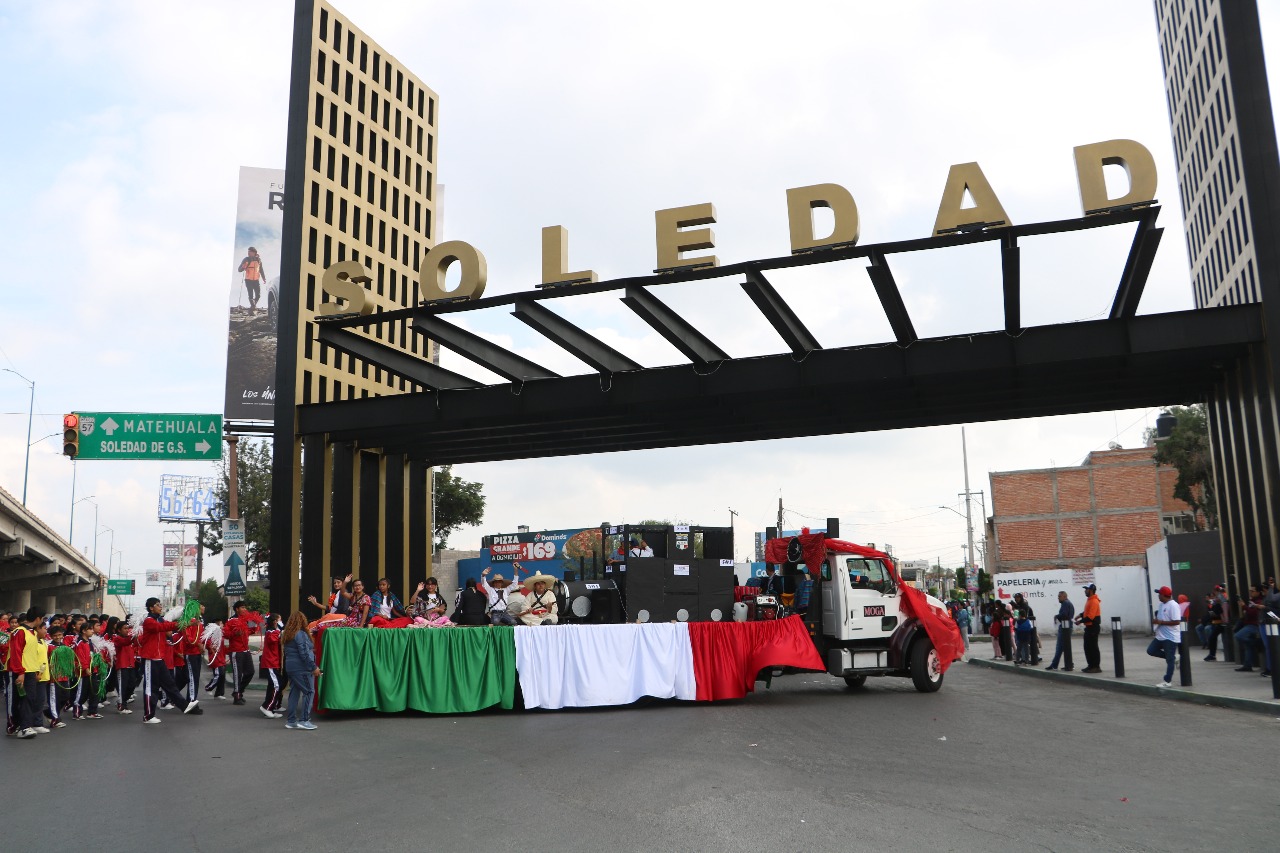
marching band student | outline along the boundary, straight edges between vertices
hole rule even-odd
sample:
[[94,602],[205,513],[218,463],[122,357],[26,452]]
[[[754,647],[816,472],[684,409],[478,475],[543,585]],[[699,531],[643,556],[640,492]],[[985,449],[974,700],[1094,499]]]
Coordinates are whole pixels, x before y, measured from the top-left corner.
[[198,707],[198,700],[184,698],[178,690],[169,671],[164,664],[164,648],[167,644],[166,635],[177,628],[177,623],[161,619],[161,604],[158,598],[153,597],[146,600],[147,617],[143,620],[140,645],[143,665],[144,713],[143,723],[156,724],[162,722],[156,714],[155,691],[162,692],[171,703],[181,708],[184,714],[202,714],[203,710]]
[[270,719],[281,718],[281,714],[276,712],[282,703],[282,688],[281,677],[282,667],[280,643],[282,624],[278,615],[273,613],[267,615],[267,628],[264,634],[260,664],[266,671],[268,680],[265,700],[259,708],[263,715]]
[[249,629],[249,612],[247,604],[243,601],[238,601],[234,607],[234,616],[226,621],[226,635],[229,645],[228,651],[232,667],[232,687],[233,705],[246,705],[243,695],[245,689],[253,678],[253,659],[248,647]]
[[[51,721],[50,728],[66,728],[66,723],[61,720],[61,710],[71,707],[72,694],[66,679],[56,679],[51,676],[48,685],[47,714]],[[50,652],[64,643],[64,631],[61,625],[51,626],[47,629],[47,643]]]
[[225,625],[225,620],[216,620],[219,630],[215,637],[205,641],[205,648],[209,656],[210,678],[203,690],[207,693],[212,693],[215,699],[225,700],[225,669],[227,662],[227,650],[229,646],[229,642],[221,632]]
[[[92,663],[93,649],[90,639],[94,634],[94,624],[89,620],[80,625],[80,636],[73,648],[79,663],[79,676],[72,701],[74,719],[103,719],[98,710],[100,678],[93,670]],[[87,715],[84,706],[86,697],[88,704]]]
[[200,618],[192,618],[185,629],[181,629],[177,650],[186,663],[186,690],[189,699],[197,699],[200,682],[201,666],[203,659],[203,644],[202,640],[204,604],[200,604]]
[[7,710],[9,726],[16,737],[26,739],[49,731],[41,723],[43,699],[39,687],[43,670],[47,677],[47,650],[37,632],[45,633],[43,625],[44,610],[33,607],[22,617],[8,644],[10,687]]
[[116,649],[115,662],[115,675],[117,699],[117,714],[128,715],[134,713],[127,706],[132,700],[137,681],[136,674],[136,645],[132,627],[128,622],[119,621],[114,632],[107,636]]

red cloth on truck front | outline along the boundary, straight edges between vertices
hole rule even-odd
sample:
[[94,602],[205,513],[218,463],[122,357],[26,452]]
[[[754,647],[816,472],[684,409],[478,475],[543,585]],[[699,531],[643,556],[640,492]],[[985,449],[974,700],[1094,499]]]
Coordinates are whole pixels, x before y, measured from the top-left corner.
[[824,666],[800,616],[792,616],[782,620],[757,622],[688,622],[696,683],[696,698],[700,701],[740,698],[753,691],[757,673],[768,667],[785,666],[813,670],[825,670]]

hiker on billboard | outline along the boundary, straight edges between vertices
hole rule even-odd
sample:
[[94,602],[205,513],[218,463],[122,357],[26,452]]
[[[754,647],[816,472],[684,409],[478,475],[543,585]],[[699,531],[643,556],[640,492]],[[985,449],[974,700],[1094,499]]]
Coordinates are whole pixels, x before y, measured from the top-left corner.
[[249,299],[249,314],[255,316],[261,293],[261,284],[265,279],[266,275],[262,260],[255,247],[251,246],[247,250],[247,255],[240,263],[238,269],[243,275],[243,283]]

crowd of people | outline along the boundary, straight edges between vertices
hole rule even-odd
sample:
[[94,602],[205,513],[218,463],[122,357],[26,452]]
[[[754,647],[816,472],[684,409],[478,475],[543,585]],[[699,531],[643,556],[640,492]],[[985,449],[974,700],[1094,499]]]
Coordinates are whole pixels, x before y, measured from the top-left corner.
[[1246,596],[1237,596],[1234,603],[1228,598],[1226,588],[1218,584],[1205,598],[1205,612],[1194,629],[1202,649],[1208,651],[1205,661],[1211,662],[1218,661],[1219,639],[1225,649],[1227,643],[1234,641],[1241,665],[1235,671],[1249,673],[1261,670],[1261,676],[1269,677],[1274,663],[1269,646],[1265,641],[1262,628],[1268,613],[1280,619],[1280,591],[1274,577],[1269,577],[1262,586],[1251,585]]
[[296,611],[285,624],[277,614],[255,614],[244,601],[236,603],[228,620],[204,620],[204,606],[194,601],[165,613],[158,598],[148,598],[142,619],[79,614],[47,614],[37,606],[23,613],[0,613],[0,650],[7,735],[24,740],[67,727],[67,721],[98,721],[113,703],[116,715],[132,715],[139,697],[143,724],[161,724],[160,710],[174,709],[185,715],[202,715],[201,694],[219,700],[227,700],[227,671],[230,666],[230,700],[233,705],[248,705],[244,692],[256,673],[248,637],[261,633],[261,667],[266,671],[266,692],[258,710],[265,718],[280,719],[285,685],[291,684],[285,727],[292,729],[316,729],[310,720],[315,678],[319,673],[305,615]]

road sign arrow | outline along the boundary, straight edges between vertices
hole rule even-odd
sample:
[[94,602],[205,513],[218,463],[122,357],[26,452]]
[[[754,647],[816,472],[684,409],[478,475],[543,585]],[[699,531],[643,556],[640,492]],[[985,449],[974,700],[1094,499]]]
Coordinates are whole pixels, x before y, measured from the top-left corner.
[[196,450],[203,454],[208,453],[211,447],[211,445],[203,439],[194,446]]
[[119,428],[119,424],[109,417],[101,425],[102,430],[109,436],[112,436],[115,430]]
[[232,572],[238,572],[245,564],[245,562],[238,552],[233,550],[225,562],[224,565],[229,567]]

